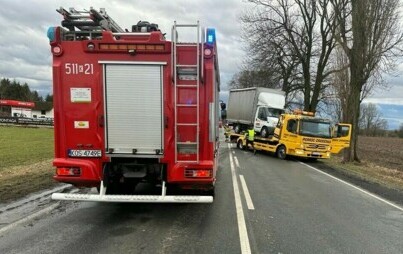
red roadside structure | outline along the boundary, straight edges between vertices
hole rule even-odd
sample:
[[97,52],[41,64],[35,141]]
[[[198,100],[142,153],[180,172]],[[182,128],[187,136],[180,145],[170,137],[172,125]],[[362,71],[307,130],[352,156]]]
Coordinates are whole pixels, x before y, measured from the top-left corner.
[[33,102],[27,102],[15,100],[0,100],[0,106],[5,106],[18,107],[29,108],[33,108],[35,107],[35,103]]

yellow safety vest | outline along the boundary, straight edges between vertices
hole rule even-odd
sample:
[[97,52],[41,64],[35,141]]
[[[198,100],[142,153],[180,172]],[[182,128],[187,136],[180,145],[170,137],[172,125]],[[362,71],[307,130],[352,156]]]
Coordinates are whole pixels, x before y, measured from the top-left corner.
[[250,141],[254,141],[254,139],[255,131],[253,130],[248,130],[248,140]]

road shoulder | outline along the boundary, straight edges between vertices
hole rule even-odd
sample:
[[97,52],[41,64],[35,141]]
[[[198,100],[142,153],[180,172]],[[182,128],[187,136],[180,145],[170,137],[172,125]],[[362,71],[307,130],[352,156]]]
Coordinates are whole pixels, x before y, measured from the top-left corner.
[[365,179],[347,171],[337,167],[328,165],[324,162],[320,161],[312,162],[302,161],[305,163],[320,170],[340,179],[350,183],[354,185],[370,192],[386,199],[399,205],[403,206],[403,191],[398,189],[390,188],[384,185]]

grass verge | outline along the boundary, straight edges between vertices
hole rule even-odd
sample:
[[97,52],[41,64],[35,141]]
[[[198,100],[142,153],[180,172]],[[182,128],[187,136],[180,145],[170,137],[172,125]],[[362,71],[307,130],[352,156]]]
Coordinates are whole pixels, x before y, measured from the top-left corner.
[[356,162],[348,163],[342,163],[342,156],[333,156],[327,160],[322,160],[323,163],[327,165],[348,175],[352,175],[368,182],[376,183],[395,190],[403,191],[403,172],[395,169],[386,168],[367,161],[363,161],[360,163]]
[[49,188],[57,184],[57,182],[53,180],[54,170],[52,166],[52,160],[54,152],[53,145],[53,129],[45,128],[36,128],[9,126],[0,126],[0,202],[3,203],[21,198],[34,192]]
[[35,163],[30,165],[18,166],[10,167],[0,172],[0,202],[3,203],[18,199],[28,195],[34,192],[49,188],[58,184],[52,177],[54,174],[54,170],[52,166],[52,159],[44,161]]

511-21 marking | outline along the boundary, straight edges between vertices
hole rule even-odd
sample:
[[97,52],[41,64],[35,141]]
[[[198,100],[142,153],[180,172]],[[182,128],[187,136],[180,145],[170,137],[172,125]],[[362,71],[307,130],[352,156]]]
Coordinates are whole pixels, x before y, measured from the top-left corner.
[[86,64],[70,63],[65,63],[65,74],[70,75],[75,75],[79,74],[92,75],[94,72],[93,64],[85,63]]

